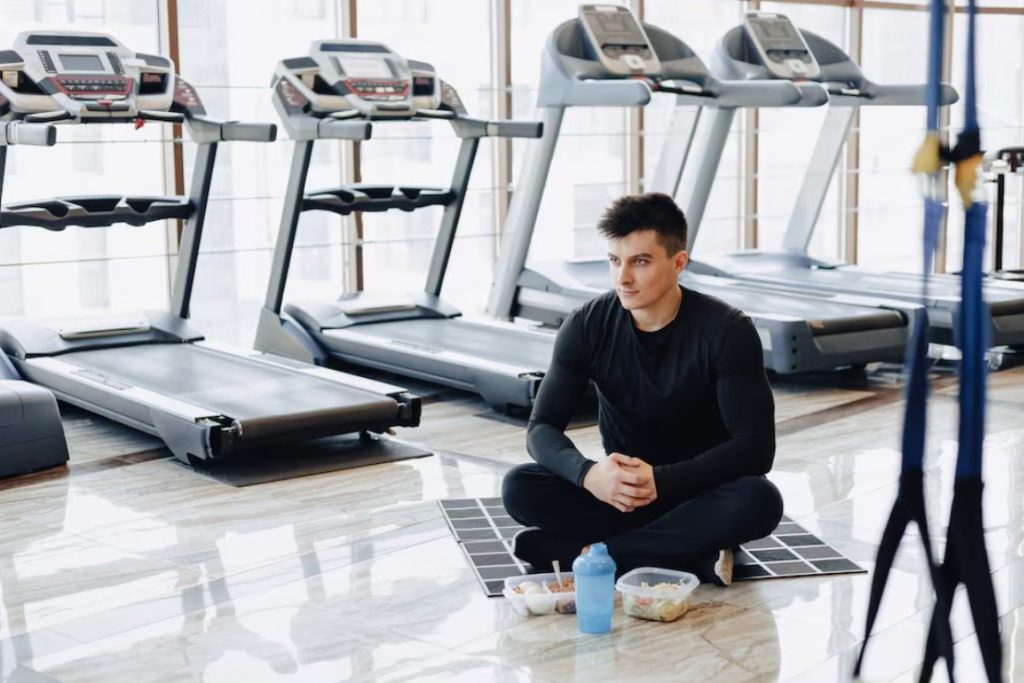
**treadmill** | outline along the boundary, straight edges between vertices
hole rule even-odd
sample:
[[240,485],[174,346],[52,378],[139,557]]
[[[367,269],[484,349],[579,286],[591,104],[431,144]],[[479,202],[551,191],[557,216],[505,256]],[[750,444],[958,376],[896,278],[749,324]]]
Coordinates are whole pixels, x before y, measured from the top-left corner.
[[[68,461],[68,451],[61,419],[56,400],[51,392],[24,381],[5,355],[0,352],[0,478],[16,476],[51,467],[62,465]],[[56,141],[56,131],[52,125],[3,120],[10,112],[10,101],[0,92],[0,202],[2,202],[3,182],[8,146],[20,145],[52,146]]]
[[393,426],[418,425],[421,404],[403,389],[251,352],[240,352],[205,341],[187,319],[218,144],[237,140],[269,142],[276,138],[275,125],[218,121],[208,116],[193,86],[175,74],[174,63],[165,57],[134,52],[108,34],[88,32],[39,31],[20,33],[12,49],[0,51],[0,96],[8,102],[7,124],[109,124],[182,123],[198,147],[189,196],[72,196],[4,204],[0,210],[0,227],[33,226],[59,232],[70,226],[98,228],[120,223],[139,226],[168,219],[184,221],[177,271],[170,309],[109,320],[44,323],[27,320],[6,321],[0,330],[0,347],[22,378],[49,389],[60,399],[163,439],[176,458],[194,465],[273,444],[338,434],[381,432]]
[[[674,95],[679,105],[733,110],[746,106],[819,106],[828,100],[825,92],[818,84],[756,83],[716,80],[688,45],[663,29],[638,21],[628,8],[611,5],[582,5],[578,17],[559,25],[547,40],[543,54],[538,103],[544,124],[542,139],[529,150],[523,175],[514,194],[487,311],[500,318],[523,317],[558,326],[571,310],[612,288],[605,259],[525,264],[566,107],[646,106],[655,92]],[[679,280],[683,286],[720,299],[750,315],[760,337],[767,368],[783,375],[902,359],[911,322],[923,313],[920,307],[899,302],[872,301],[846,293],[812,298],[792,288],[745,284],[685,271]],[[666,144],[659,175],[666,173],[665,158],[672,155],[680,175],[694,137],[695,126],[677,145]]]
[[[773,13],[749,13],[742,25],[729,31],[717,44],[713,72],[720,77],[767,81],[816,81],[828,88],[831,97],[828,113],[796,200],[781,251],[746,251],[692,260],[690,267],[696,273],[753,283],[798,287],[816,295],[840,292],[852,292],[921,304],[927,308],[931,341],[942,344],[955,344],[954,332],[959,314],[960,279],[952,274],[932,275],[928,301],[921,299],[921,274],[875,271],[858,266],[812,258],[807,250],[833,175],[858,107],[925,105],[925,85],[880,85],[869,80],[846,53],[829,41],[809,31],[798,30],[785,15]],[[1024,289],[1019,284],[988,280],[983,291],[991,312],[990,342],[995,346],[1024,344]],[[719,156],[725,144],[731,110],[712,110],[713,132],[704,138],[703,159],[709,162],[684,203],[694,234],[698,231]],[[958,100],[954,88],[944,84],[941,103],[948,105]]]
[[[439,298],[480,139],[489,136],[536,138],[542,126],[534,122],[488,121],[469,117],[455,89],[439,77],[431,64],[407,59],[381,43],[350,39],[314,41],[308,55],[280,61],[273,78],[273,102],[295,146],[266,298],[258,324],[255,348],[318,365],[341,364],[373,368],[477,393],[498,411],[529,409],[550,361],[554,338],[552,333],[499,322],[492,324],[461,319],[459,311]],[[423,292],[393,296],[363,292],[346,293],[333,301],[293,302],[283,307],[286,283],[300,214],[304,211],[329,211],[340,215],[391,210],[413,211],[435,205],[444,209]],[[449,187],[352,184],[306,192],[306,181],[314,142],[329,139],[369,140],[373,124],[436,119],[449,122],[461,144]]]

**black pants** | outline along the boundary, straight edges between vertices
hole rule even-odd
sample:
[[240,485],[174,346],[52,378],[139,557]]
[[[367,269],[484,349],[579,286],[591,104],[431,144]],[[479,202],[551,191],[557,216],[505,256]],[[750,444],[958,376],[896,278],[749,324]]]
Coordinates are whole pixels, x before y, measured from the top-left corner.
[[624,513],[594,497],[590,492],[569,482],[538,464],[519,465],[508,472],[503,481],[502,498],[506,510],[518,523],[539,528],[582,545],[603,540],[620,566],[656,563],[660,566],[684,568],[708,555],[768,535],[779,524],[783,511],[783,501],[778,489],[763,476],[742,477],[687,499],[678,500],[659,492],[659,498],[649,505]]

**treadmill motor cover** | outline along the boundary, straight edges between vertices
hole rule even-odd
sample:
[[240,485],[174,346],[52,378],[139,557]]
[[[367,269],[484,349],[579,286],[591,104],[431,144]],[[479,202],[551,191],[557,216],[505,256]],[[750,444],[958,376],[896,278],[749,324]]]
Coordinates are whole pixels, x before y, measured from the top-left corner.
[[68,451],[56,399],[47,389],[25,382],[13,380],[0,380],[0,477],[14,476],[67,463]]

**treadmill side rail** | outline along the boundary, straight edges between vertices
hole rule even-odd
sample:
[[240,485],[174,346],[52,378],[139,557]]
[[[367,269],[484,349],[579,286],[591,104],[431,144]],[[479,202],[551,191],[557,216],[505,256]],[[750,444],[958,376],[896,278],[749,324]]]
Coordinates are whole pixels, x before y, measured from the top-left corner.
[[222,434],[211,438],[209,431],[238,431],[229,424],[225,430],[224,418],[214,410],[169,397],[66,362],[57,357],[41,357],[27,360],[20,364],[22,373],[33,381],[48,387],[61,399],[90,411],[101,414],[161,438],[176,457],[186,463],[194,458],[207,459],[220,456],[220,448],[229,445]]

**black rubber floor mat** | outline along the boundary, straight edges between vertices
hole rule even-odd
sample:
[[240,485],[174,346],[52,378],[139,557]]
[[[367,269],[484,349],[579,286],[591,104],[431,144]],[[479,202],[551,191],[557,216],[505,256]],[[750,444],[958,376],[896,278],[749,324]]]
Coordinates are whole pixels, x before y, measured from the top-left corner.
[[[490,597],[501,595],[505,577],[528,574],[528,567],[511,553],[511,539],[522,527],[505,512],[500,498],[441,499],[439,505],[450,530],[465,554],[485,593]],[[735,556],[734,581],[867,572],[833,547],[785,516],[771,535],[745,544]]]

